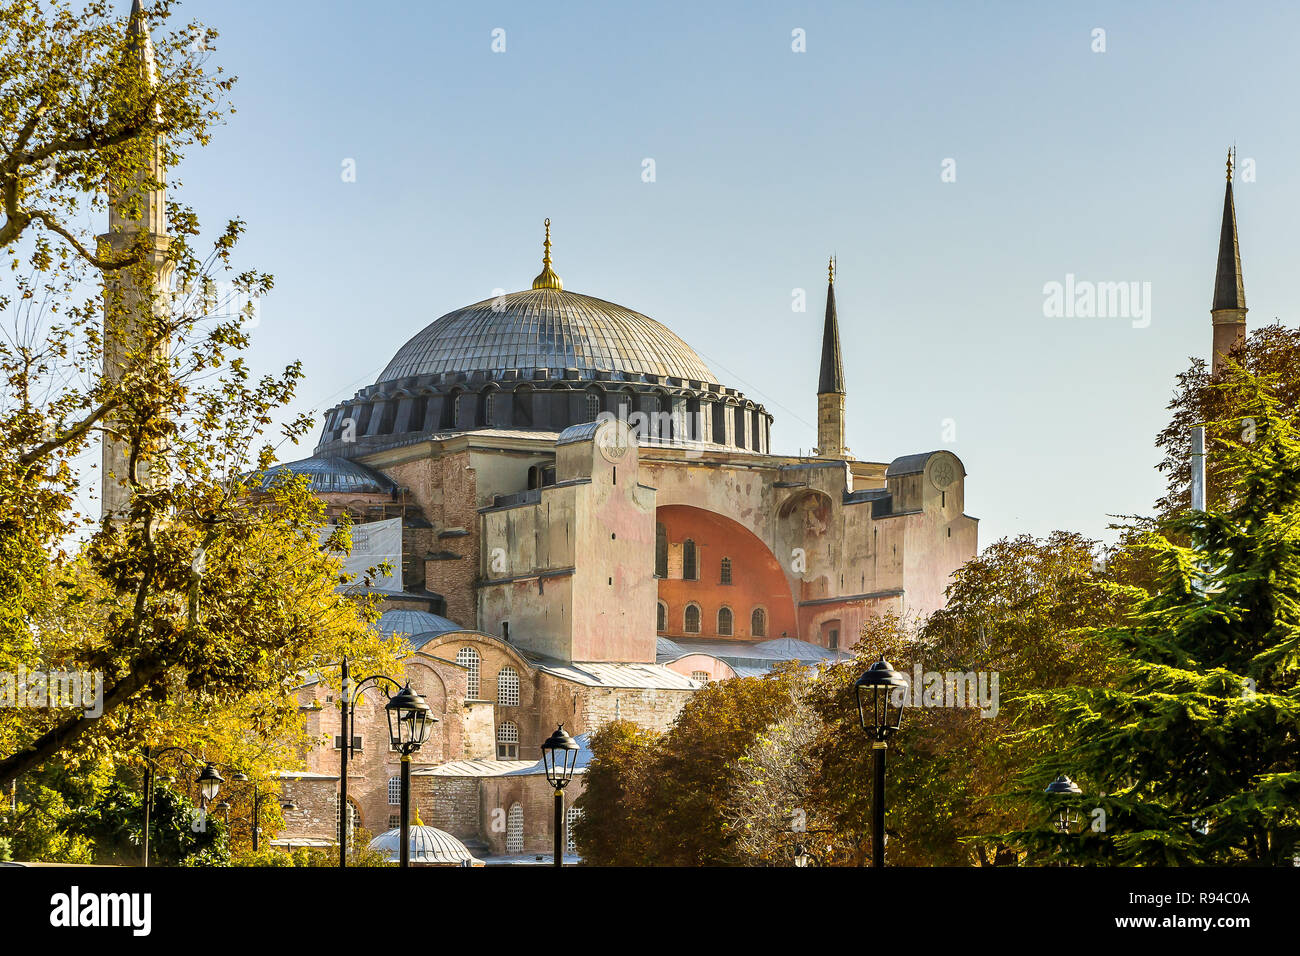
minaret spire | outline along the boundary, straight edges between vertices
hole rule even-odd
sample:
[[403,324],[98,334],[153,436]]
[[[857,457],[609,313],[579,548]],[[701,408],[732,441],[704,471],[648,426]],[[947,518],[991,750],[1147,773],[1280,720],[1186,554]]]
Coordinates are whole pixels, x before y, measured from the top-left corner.
[[545,227],[543,270],[533,281],[532,289],[553,289],[560,292],[563,288],[563,281],[554,271],[552,267],[550,229],[550,219],[546,218],[544,223]]
[[1226,163],[1227,177],[1214,291],[1211,310],[1213,332],[1212,373],[1216,374],[1222,369],[1226,355],[1246,338],[1246,306],[1232,184],[1235,151],[1230,149]]
[[[172,268],[166,217],[166,175],[163,138],[157,134],[141,144],[135,168],[111,178],[108,185],[109,229],[98,237],[101,254],[120,258],[136,251],[144,257],[140,263],[117,270],[106,277],[103,347],[103,377],[116,384],[132,370],[156,361],[167,361],[168,343],[158,341],[158,332],[150,326],[167,308]],[[102,437],[101,511],[105,517],[118,518],[130,507],[129,441],[121,435],[121,423],[109,419]],[[138,0],[133,1],[126,32],[125,54],[142,84],[139,95],[147,95],[157,87],[157,70],[148,21]],[[158,460],[157,449],[148,449],[138,464],[137,477],[144,483],[157,482],[165,473],[165,463]]]
[[832,256],[828,263],[828,282],[818,392],[818,446],[817,453],[820,457],[837,458],[848,458],[848,450],[845,446],[845,384],[834,290],[836,259]]

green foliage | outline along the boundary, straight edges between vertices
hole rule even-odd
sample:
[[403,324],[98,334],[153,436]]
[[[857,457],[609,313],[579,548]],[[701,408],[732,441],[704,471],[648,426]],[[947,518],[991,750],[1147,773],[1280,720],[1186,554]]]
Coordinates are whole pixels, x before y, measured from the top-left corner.
[[[1029,697],[1052,717],[1036,735],[1054,751],[1023,776],[1025,798],[1035,804],[1043,825],[1008,835],[1037,858],[1052,854],[1075,863],[1288,865],[1300,849],[1300,704],[1297,694],[1300,650],[1300,447],[1292,421],[1263,380],[1237,371],[1215,387],[1225,392],[1224,405],[1244,410],[1252,425],[1221,421],[1219,433],[1243,436],[1223,443],[1221,469],[1226,484],[1219,509],[1178,514],[1167,520],[1171,534],[1190,542],[1185,546],[1155,531],[1140,540],[1158,570],[1157,586],[1145,596],[1131,621],[1094,632],[1097,639],[1115,648],[1126,675],[1118,687],[1063,688]],[[1040,789],[1059,769],[1074,776],[1086,794],[1062,802],[1090,814],[1097,807],[1105,813],[1105,831],[1059,834],[1048,824],[1055,805]]]
[[[150,865],[225,865],[225,826],[212,815],[201,821],[198,811],[187,796],[166,785],[157,785],[150,815]],[[63,823],[69,831],[90,840],[94,846],[94,862],[98,864],[139,865],[143,851],[144,804],[139,782],[114,781],[98,795],[93,803],[69,815]]]

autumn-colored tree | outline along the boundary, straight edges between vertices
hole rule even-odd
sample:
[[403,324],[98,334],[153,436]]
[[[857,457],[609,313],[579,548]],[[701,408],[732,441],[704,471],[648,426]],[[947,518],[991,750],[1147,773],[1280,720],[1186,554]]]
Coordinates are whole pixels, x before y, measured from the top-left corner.
[[651,857],[650,844],[654,838],[645,803],[649,785],[644,778],[651,762],[652,748],[658,735],[626,720],[614,720],[603,725],[590,736],[592,759],[583,777],[583,792],[573,804],[581,812],[572,825],[572,838],[587,865],[628,866],[645,865]]
[[[262,488],[259,476],[274,460],[274,443],[265,432],[302,377],[300,365],[255,380],[239,353],[249,345],[246,318],[272,279],[255,271],[234,272],[233,253],[243,224],[231,221],[203,255],[198,250],[199,223],[185,206],[168,202],[166,263],[173,287],[156,288],[156,264],[136,245],[98,247],[79,230],[86,213],[104,214],[106,195],[117,196],[119,218],[144,214],[131,200],[157,184],[153,161],[173,162],[182,146],[205,143],[230,82],[204,67],[216,34],[195,24],[156,39],[147,58],[148,24],[138,4],[127,24],[98,2],[73,6],[56,0],[0,4],[4,52],[0,69],[0,186],[6,217],[0,236],[10,266],[0,297],[0,476],[0,672],[74,670],[103,675],[102,717],[87,720],[71,709],[0,708],[0,788],[58,758],[75,771],[138,774],[140,747],[165,741],[263,778],[301,726],[291,692],[305,673],[329,674],[341,654],[379,670],[391,665],[391,651],[369,626],[374,602],[342,594],[338,552],[348,546],[346,528],[319,544],[325,510],[301,478]],[[129,511],[115,520],[98,521],[74,507],[80,479],[75,462],[101,434],[129,449]],[[105,376],[102,321],[109,329],[130,330],[119,375]],[[208,295],[220,271],[247,300],[237,309]],[[280,440],[295,440],[312,425],[303,415],[282,427]],[[170,2],[150,7],[154,25],[167,20]],[[116,294],[127,280],[139,298]]]
[[668,731],[654,738],[620,721],[604,726],[592,738],[593,760],[585,779],[585,791],[576,804],[584,813],[575,828],[575,841],[585,861],[593,865],[723,865],[738,862],[734,832],[728,825],[724,807],[737,776],[737,767],[763,731],[787,714],[793,703],[792,689],[802,678],[799,668],[781,668],[766,676],[712,682],[690,698]]

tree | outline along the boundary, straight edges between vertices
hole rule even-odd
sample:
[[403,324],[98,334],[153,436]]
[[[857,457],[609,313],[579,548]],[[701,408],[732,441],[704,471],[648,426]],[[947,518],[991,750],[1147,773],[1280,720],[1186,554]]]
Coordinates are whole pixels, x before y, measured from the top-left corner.
[[[58,217],[102,211],[112,195],[118,221],[146,215],[138,197],[158,185],[157,158],[173,162],[181,145],[204,143],[230,83],[202,67],[216,33],[194,25],[164,38],[150,51],[149,30],[137,3],[128,25],[112,19],[101,2],[75,12],[62,2],[0,5],[7,53],[0,78],[0,181],[7,203],[0,247],[11,251],[9,285],[0,302],[8,326],[0,350],[0,669],[83,671],[103,675],[102,716],[92,721],[71,710],[0,708],[0,787],[58,756],[69,762],[128,764],[141,745],[165,740],[212,753],[250,733],[264,740],[291,731],[299,718],[288,694],[305,673],[328,673],[342,654],[376,670],[392,665],[392,652],[369,626],[375,614],[374,600],[343,594],[338,552],[349,545],[345,528],[320,547],[324,508],[300,478],[263,488],[260,476],[275,459],[267,433],[274,411],[290,400],[303,372],[299,364],[255,380],[239,353],[249,346],[245,319],[272,279],[256,271],[235,272],[232,256],[243,224],[232,220],[202,256],[195,247],[200,225],[188,208],[168,202],[165,263],[139,243],[107,243],[102,256]],[[130,509],[116,520],[97,521],[76,511],[77,459],[101,433],[129,450]],[[119,374],[104,375],[105,335],[97,321],[103,311],[105,329],[128,331]],[[237,310],[211,297],[213,272],[224,272],[245,301]],[[303,415],[281,428],[281,440],[295,440],[312,424]],[[169,2],[152,8],[156,20],[168,16]],[[172,275],[173,285],[159,288],[158,275]]]
[[813,750],[821,726],[816,714],[804,699],[809,678],[803,678],[793,686],[790,711],[757,735],[751,748],[736,764],[735,776],[722,810],[727,831],[731,834],[737,860],[745,865],[789,866],[797,846],[801,847],[822,865],[829,863],[832,846],[817,807],[810,806],[815,776],[819,769]]
[[799,668],[783,668],[763,677],[739,678],[712,682],[689,699],[666,734],[655,736],[622,721],[604,725],[592,738],[593,759],[584,779],[584,792],[574,804],[584,812],[575,826],[575,841],[586,862],[593,865],[725,865],[737,862],[736,833],[728,827],[724,806],[737,776],[737,766],[763,731],[786,715],[792,705],[792,687],[799,678]]
[[[1206,362],[1196,357],[1187,370],[1178,375],[1176,391],[1168,407],[1172,413],[1170,422],[1155,439],[1164,456],[1157,468],[1167,476],[1167,490],[1156,506],[1160,516],[1173,516],[1190,506],[1190,459],[1192,427],[1208,425],[1205,443],[1208,504],[1219,505],[1228,486],[1223,469],[1225,454],[1239,436],[1232,433],[1238,429],[1250,430],[1253,426],[1244,408],[1232,404],[1244,398],[1239,390],[1217,388]],[[1252,330],[1245,342],[1234,349],[1218,380],[1238,369],[1268,380],[1281,411],[1293,416],[1300,411],[1300,329],[1289,329],[1275,323]]]
[[572,835],[578,851],[588,865],[630,866],[643,865],[650,855],[644,800],[648,786],[645,775],[651,760],[652,747],[657,735],[627,720],[614,720],[603,725],[589,736],[592,759],[583,777],[584,790],[573,805],[582,812],[572,824]]
[[1083,863],[1288,865],[1300,849],[1300,719],[1300,450],[1290,413],[1270,389],[1271,380],[1236,371],[1217,383],[1223,407],[1242,409],[1244,416],[1214,423],[1224,440],[1221,456],[1222,506],[1203,512],[1187,510],[1167,520],[1172,533],[1190,542],[1185,546],[1156,531],[1142,539],[1159,571],[1158,587],[1144,597],[1133,620],[1091,632],[1098,644],[1115,648],[1126,676],[1118,687],[1065,687],[1031,696],[1051,717],[1035,734],[1051,752],[1023,777],[1024,795],[1047,821],[1055,808],[1041,788],[1059,770],[1073,775],[1086,793],[1061,802],[1078,810],[1101,811],[1104,827],[1062,834],[1047,826],[1022,828],[1008,836],[1032,854]]

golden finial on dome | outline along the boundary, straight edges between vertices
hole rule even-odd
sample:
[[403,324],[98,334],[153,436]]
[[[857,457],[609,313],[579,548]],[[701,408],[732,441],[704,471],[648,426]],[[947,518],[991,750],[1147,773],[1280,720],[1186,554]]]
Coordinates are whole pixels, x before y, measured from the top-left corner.
[[828,261],[828,278],[830,283],[833,284],[835,272],[835,257],[831,256]]
[[554,271],[552,267],[550,229],[550,218],[544,220],[545,229],[543,271],[533,280],[532,289],[553,289],[559,291],[563,289],[563,284],[561,279]]
[[1229,184],[1232,180],[1234,162],[1233,149],[1229,149],[1227,158],[1226,169],[1227,170],[1226,177]]

